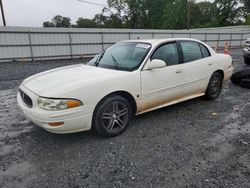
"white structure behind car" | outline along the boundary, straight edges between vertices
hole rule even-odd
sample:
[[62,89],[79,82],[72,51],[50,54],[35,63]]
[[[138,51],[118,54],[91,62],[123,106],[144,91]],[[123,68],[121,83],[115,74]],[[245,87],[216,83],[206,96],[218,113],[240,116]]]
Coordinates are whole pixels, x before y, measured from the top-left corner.
[[115,136],[123,132],[128,126],[132,116],[137,115],[153,110],[197,97],[204,96],[208,99],[214,99],[218,97],[221,91],[222,86],[225,81],[229,80],[233,72],[232,59],[229,55],[221,54],[217,54],[206,44],[198,40],[181,38],[182,39],[172,38],[171,39],[133,40],[119,42],[108,48],[93,58],[87,65],[81,64],[54,69],[34,75],[24,80],[19,89],[17,97],[18,103],[27,118],[39,126],[53,133],[70,133],[89,130],[93,128],[100,134],[104,136]]

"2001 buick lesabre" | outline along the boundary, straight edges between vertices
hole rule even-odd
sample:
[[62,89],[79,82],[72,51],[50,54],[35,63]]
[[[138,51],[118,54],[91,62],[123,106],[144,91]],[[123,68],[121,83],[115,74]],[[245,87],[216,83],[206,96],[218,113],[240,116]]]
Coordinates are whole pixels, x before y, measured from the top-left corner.
[[194,39],[176,39],[155,40],[145,40],[125,41],[119,42],[108,48],[93,58],[87,65],[81,64],[54,69],[34,75],[24,80],[19,89],[17,97],[18,103],[27,118],[41,127],[51,132],[58,133],[69,133],[89,130],[93,128],[100,134],[106,136],[115,136],[123,132],[127,127],[132,116],[140,114],[176,103],[204,95],[208,99],[214,99],[219,96],[223,83],[231,77],[233,70],[232,59],[229,55],[217,54],[208,46],[202,42]]

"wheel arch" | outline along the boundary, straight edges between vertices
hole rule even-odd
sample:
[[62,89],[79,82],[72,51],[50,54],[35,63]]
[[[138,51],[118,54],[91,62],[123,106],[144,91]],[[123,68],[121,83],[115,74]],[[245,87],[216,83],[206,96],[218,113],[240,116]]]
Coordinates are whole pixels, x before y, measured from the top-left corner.
[[215,71],[214,71],[212,75],[211,76],[215,73],[217,72],[221,74],[224,81],[224,71],[220,69],[219,69]]
[[[212,73],[209,79],[210,80],[213,74],[217,72],[218,73],[222,75],[223,81],[224,79],[224,73],[222,69],[219,69],[213,72]],[[209,83],[209,81],[208,81],[206,89],[206,91]]]
[[117,91],[115,91],[110,93],[106,95],[99,101],[95,107],[94,112],[95,115],[96,110],[98,107],[103,101],[104,100],[109,97],[111,97],[117,95],[125,98],[126,99],[127,99],[131,106],[133,114],[135,114],[137,111],[137,105],[134,97],[129,92],[121,90]]

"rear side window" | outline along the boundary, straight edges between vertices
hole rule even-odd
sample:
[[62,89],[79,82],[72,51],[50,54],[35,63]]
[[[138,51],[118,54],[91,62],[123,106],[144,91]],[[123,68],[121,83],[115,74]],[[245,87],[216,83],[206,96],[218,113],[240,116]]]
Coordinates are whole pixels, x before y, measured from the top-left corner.
[[197,42],[187,41],[184,41],[180,42],[180,44],[182,48],[184,60],[184,64],[185,63],[197,60],[203,58],[203,57],[200,46],[199,45]]
[[200,44],[200,47],[202,51],[203,57],[205,58],[210,56],[210,54],[208,50],[204,45]]
[[167,43],[169,44],[165,44],[156,49],[156,50],[152,56],[151,59],[159,59],[165,62],[167,66],[179,64],[179,56],[178,52],[177,45],[176,43]]

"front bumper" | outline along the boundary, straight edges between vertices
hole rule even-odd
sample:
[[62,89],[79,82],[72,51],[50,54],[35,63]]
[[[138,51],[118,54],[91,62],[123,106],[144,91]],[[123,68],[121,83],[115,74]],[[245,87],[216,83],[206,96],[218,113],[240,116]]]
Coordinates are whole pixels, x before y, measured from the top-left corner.
[[[39,96],[29,90],[23,86],[21,84],[20,89],[24,92],[32,99],[33,103],[33,107],[31,108],[26,105],[23,101],[19,92],[18,91],[17,98],[18,105],[23,112],[26,118],[33,122],[35,124],[50,132],[57,133],[70,133],[83,131],[90,130],[91,128],[92,119],[92,115],[94,110],[94,105],[83,106],[75,108],[65,110],[57,111],[52,111],[44,110],[37,106],[37,102],[36,102]],[[56,122],[64,122],[64,124],[60,126],[51,126],[47,123],[53,123]]]
[[250,59],[250,48],[249,50],[250,47],[246,48],[244,48],[243,51],[243,57],[249,59]]

